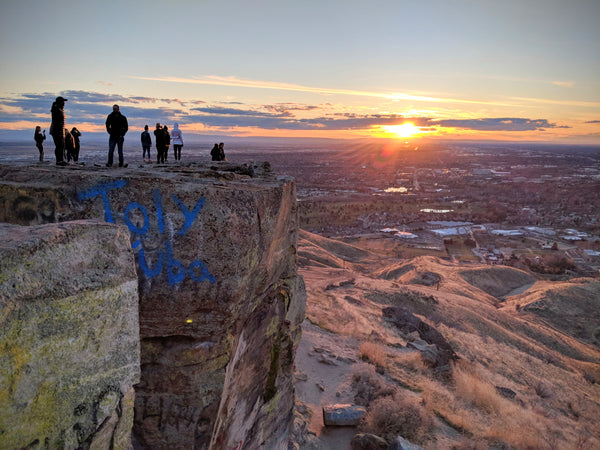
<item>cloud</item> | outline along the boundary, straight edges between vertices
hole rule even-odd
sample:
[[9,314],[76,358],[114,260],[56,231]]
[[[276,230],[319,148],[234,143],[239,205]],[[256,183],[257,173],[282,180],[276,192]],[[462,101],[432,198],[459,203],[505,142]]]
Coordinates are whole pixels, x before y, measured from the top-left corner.
[[354,96],[362,96],[380,98],[396,101],[403,100],[421,102],[452,103],[483,104],[488,105],[515,106],[505,103],[452,98],[444,97],[436,97],[424,95],[416,95],[405,93],[386,93],[373,91],[316,87],[287,83],[268,81],[242,79],[232,76],[227,77],[217,76],[206,76],[202,78],[194,78],[172,77],[165,76],[161,77],[154,77],[132,76],[132,79],[173,83],[228,86],[233,87],[280,90],[329,95],[336,94]]
[[[419,116],[413,117],[396,114],[364,114],[336,112],[331,104],[314,105],[295,103],[280,103],[261,105],[246,105],[240,102],[234,102],[209,105],[201,100],[184,101],[177,99],[116,95],[94,92],[72,90],[59,93],[70,99],[65,108],[68,125],[85,123],[103,125],[114,103],[121,103],[121,111],[128,119],[132,127],[155,123],[201,124],[205,127],[222,128],[255,128],[269,130],[367,130],[386,125],[400,125],[408,121],[424,130],[438,130],[444,128],[454,128],[487,131],[539,131],[558,128],[570,128],[542,119],[534,119],[509,117],[499,118],[443,119]],[[0,98],[0,122],[15,123],[33,120],[43,122],[50,122],[50,107],[57,93],[26,94],[20,96]]]
[[585,123],[593,124],[600,123],[600,120],[593,120],[584,122]]
[[560,126],[549,122],[545,119],[538,119],[534,120],[522,118],[484,118],[482,119],[449,119],[432,121],[431,124],[443,127],[447,127],[486,131],[532,131],[537,130],[541,131],[550,128],[571,128],[568,126]]
[[568,106],[586,107],[595,108],[600,108],[600,102],[594,102],[574,100],[562,100],[544,99],[538,98],[516,97],[512,97],[512,99],[528,103],[537,103],[557,105]]
[[575,85],[575,82],[571,81],[553,81],[552,84],[553,84],[560,87],[571,88]]

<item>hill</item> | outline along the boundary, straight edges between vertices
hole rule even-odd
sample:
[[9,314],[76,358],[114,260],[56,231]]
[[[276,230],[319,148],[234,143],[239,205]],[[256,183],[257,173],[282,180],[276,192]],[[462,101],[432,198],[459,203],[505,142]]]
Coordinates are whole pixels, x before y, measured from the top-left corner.
[[[427,448],[600,448],[600,337],[598,313],[600,306],[600,283],[595,279],[585,278],[556,282],[536,278],[533,274],[505,266],[461,265],[436,257],[424,256],[403,260],[301,231],[299,242],[300,272],[305,279],[307,294],[307,318],[296,360],[297,419],[296,432],[300,448],[350,448],[350,441],[357,431],[372,433],[390,441],[398,435]],[[320,407],[330,403],[360,404],[368,410],[358,429],[324,427]]]

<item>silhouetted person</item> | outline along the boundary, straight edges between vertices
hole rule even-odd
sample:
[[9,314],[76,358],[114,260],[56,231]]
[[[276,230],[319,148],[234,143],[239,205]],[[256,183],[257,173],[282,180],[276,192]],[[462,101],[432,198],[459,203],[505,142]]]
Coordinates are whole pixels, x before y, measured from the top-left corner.
[[168,157],[168,151],[171,141],[171,136],[168,130],[168,128],[166,125],[163,127],[164,139],[163,154],[164,160],[163,162],[167,163]]
[[113,107],[113,112],[108,115],[105,123],[107,131],[110,135],[109,142],[109,150],[107,167],[111,167],[113,164],[113,158],[115,145],[118,147],[119,167],[123,167],[124,163],[123,158],[123,149],[124,137],[128,130],[128,123],[126,117],[122,114],[120,112],[119,106],[115,104]]
[[[151,137],[148,131],[148,125],[145,125],[144,130],[141,134],[141,142],[143,149],[143,158],[144,162],[151,162],[150,150],[152,142]],[[148,155],[148,159],[146,159],[146,151]]]
[[175,160],[181,160],[181,150],[184,144],[183,143],[182,134],[177,123],[175,123],[174,128],[171,133],[172,143],[173,141],[174,154]]
[[220,161],[219,145],[216,142],[210,152],[212,161]]
[[72,137],[74,146],[73,153],[73,159],[76,163],[78,161],[80,149],[80,140],[81,132],[75,127],[74,126],[70,132],[70,133]]
[[[165,128],[161,127],[160,123],[157,123],[154,132],[156,144],[157,152],[157,163],[159,164],[165,162],[165,143],[167,138]],[[168,149],[168,143],[167,146]]]
[[219,146],[219,161],[227,161],[224,151],[224,143],[220,143]]
[[65,128],[64,132],[65,140],[65,148],[66,158],[67,162],[70,162],[74,157],[75,146],[73,138],[71,134],[68,129]]
[[36,126],[34,134],[34,139],[37,147],[39,151],[39,161],[42,162],[44,156],[43,141],[46,139],[45,130],[42,131],[40,126]]
[[50,129],[50,134],[52,135],[55,145],[55,156],[57,165],[64,165],[68,164],[64,161],[65,139],[64,133],[65,125],[65,114],[64,110],[65,102],[69,100],[60,96],[55,99],[51,108],[52,121]]

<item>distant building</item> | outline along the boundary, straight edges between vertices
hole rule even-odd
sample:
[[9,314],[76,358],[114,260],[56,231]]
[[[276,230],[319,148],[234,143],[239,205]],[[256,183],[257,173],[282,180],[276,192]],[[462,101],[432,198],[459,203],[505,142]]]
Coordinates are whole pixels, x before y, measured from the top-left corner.
[[522,236],[523,232],[519,230],[492,230],[491,233],[495,235],[504,236]]

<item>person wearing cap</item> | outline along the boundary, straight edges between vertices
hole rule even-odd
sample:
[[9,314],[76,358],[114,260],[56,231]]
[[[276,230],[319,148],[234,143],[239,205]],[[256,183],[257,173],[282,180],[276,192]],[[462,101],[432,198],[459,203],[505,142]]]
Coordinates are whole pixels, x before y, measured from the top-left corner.
[[65,116],[64,107],[67,100],[61,96],[58,96],[54,101],[51,108],[51,114],[52,120],[50,130],[50,134],[52,135],[55,145],[55,149],[56,165],[64,165],[68,164],[64,161],[65,141],[65,137],[64,133],[65,125]]
[[115,144],[118,148],[119,167],[124,167],[123,149],[124,137],[128,130],[128,123],[126,118],[120,111],[119,106],[115,104],[113,107],[113,112],[108,115],[105,123],[107,131],[110,135],[109,142],[109,149],[107,167],[111,167],[113,164],[113,159]]

